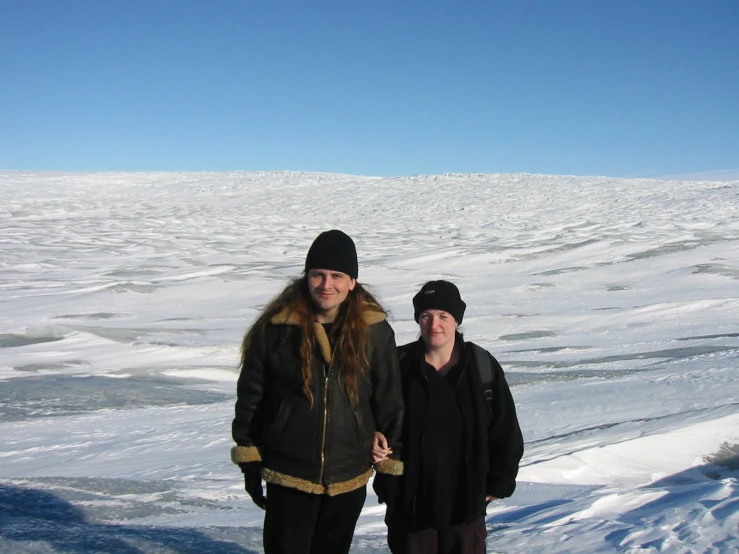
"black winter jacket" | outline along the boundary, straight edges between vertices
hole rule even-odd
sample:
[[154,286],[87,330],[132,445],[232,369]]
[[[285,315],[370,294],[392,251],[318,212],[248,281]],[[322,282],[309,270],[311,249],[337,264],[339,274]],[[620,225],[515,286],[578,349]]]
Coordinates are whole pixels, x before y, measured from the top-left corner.
[[[340,382],[340,360],[334,358],[324,327],[314,322],[318,342],[313,363],[313,406],[304,393],[299,348],[303,332],[296,319],[286,311],[274,317],[263,333],[247,351],[239,379],[232,434],[237,446],[232,449],[232,462],[240,464],[255,461],[262,461],[262,477],[266,481],[312,493],[335,495],[365,486],[372,474],[371,448],[375,430],[383,432],[394,451],[393,457],[399,458],[403,408],[394,334],[383,313],[368,306],[363,315],[371,333],[368,371],[358,383],[358,405],[354,409]],[[375,465],[377,471],[398,474],[402,473],[402,462],[390,459]]]
[[[456,394],[464,421],[464,429],[461,478],[463,501],[456,523],[469,523],[485,513],[487,494],[500,499],[513,494],[519,462],[523,454],[523,438],[517,419],[513,399],[501,367],[491,354],[490,359],[494,377],[491,401],[486,401],[479,371],[476,366],[472,343],[465,343],[461,335],[457,334],[456,347],[461,349],[460,364],[464,365],[455,385]],[[394,504],[411,523],[423,527],[433,525],[434,514],[426,514],[426,521],[419,520],[420,511],[428,512],[428,505],[421,511],[417,504],[418,484],[424,452],[423,447],[424,432],[428,424],[429,384],[421,369],[424,358],[424,341],[420,339],[415,342],[399,347],[401,379],[405,406],[405,420],[402,433],[404,472],[400,480],[400,496]],[[383,479],[376,478],[375,486],[383,487]],[[380,496],[385,491],[377,491]]]

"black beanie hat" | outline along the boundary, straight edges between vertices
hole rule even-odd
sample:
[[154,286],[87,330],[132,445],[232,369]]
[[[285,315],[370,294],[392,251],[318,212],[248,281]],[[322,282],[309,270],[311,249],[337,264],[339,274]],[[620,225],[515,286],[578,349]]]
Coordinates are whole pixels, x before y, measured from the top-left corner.
[[358,267],[357,254],[354,242],[348,235],[338,230],[330,230],[319,234],[312,244],[307,255],[305,265],[305,272],[308,273],[310,269],[324,269],[342,272],[354,279],[358,279]]
[[445,311],[451,314],[455,319],[458,324],[461,324],[466,307],[466,305],[462,300],[458,288],[453,284],[447,281],[441,280],[427,282],[413,298],[414,314],[415,321],[419,322],[420,312],[431,309],[436,309]]

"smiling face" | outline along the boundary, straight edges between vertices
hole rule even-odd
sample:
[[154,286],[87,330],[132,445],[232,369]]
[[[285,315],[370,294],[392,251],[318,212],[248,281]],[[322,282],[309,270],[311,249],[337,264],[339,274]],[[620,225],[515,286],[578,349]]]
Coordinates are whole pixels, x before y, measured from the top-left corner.
[[340,306],[346,299],[350,291],[354,290],[357,281],[344,273],[326,269],[310,269],[308,273],[308,287],[310,295],[317,313],[316,320],[321,323],[328,323],[334,321]]
[[423,310],[419,315],[419,324],[422,337],[428,348],[433,349],[439,349],[454,343],[458,324],[452,315],[446,311],[435,309]]

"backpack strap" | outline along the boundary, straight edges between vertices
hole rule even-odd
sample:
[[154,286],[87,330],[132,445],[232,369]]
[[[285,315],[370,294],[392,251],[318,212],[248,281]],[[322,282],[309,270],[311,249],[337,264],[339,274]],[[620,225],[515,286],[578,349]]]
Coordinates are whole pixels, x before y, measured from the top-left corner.
[[492,401],[493,396],[493,392],[492,388],[494,380],[494,376],[490,359],[488,352],[477,344],[471,343],[476,365],[482,382],[485,398],[488,403]]

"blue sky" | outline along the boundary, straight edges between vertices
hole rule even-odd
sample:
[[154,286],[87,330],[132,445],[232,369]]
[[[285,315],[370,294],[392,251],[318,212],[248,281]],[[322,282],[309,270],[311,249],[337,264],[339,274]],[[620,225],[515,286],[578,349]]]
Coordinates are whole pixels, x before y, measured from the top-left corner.
[[659,0],[373,1],[124,0],[0,0],[0,169],[85,171],[106,170],[307,170],[384,176],[462,172],[518,172],[639,177],[660,177],[714,172],[739,177],[739,3],[735,0]]

